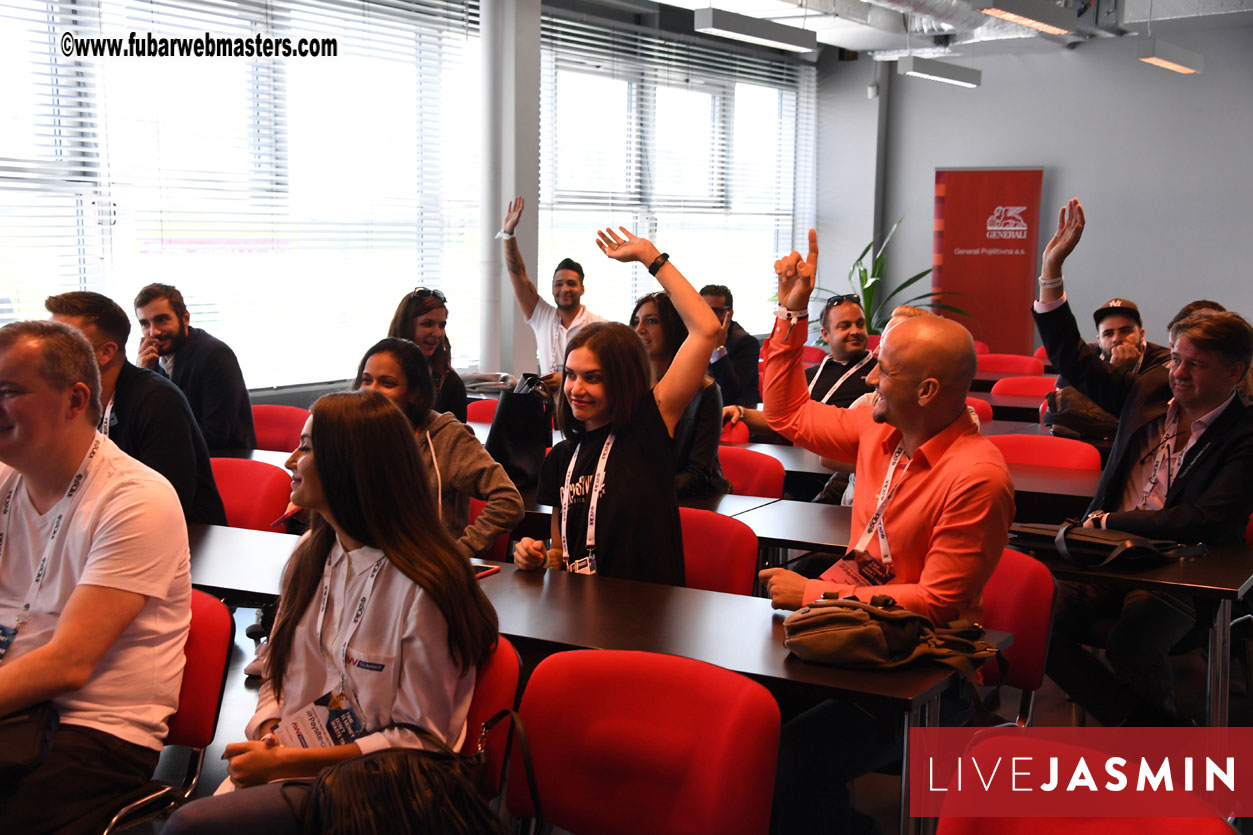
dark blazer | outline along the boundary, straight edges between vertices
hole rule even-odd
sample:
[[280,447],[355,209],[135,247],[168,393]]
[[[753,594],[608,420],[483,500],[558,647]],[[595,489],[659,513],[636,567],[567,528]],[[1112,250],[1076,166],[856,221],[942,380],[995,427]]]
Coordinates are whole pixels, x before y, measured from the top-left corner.
[[210,450],[231,449],[254,449],[256,444],[250,400],[236,356],[229,346],[200,329],[189,326],[187,338],[174,357],[172,380],[184,393]]
[[724,405],[741,405],[742,407],[755,409],[761,401],[759,387],[758,363],[760,351],[760,342],[737,323],[732,321],[728,331],[726,349],[728,354],[709,366],[709,372],[719,387]]
[[[1241,544],[1253,505],[1253,492],[1248,488],[1253,474],[1253,417],[1237,396],[1188,452],[1170,486],[1162,510],[1110,512],[1106,527],[1147,536],[1190,542],[1202,541],[1213,544]],[[1111,367],[1082,339],[1069,305],[1034,317],[1051,363],[1074,386],[1120,420],[1108,461],[1089,511],[1113,511],[1120,503],[1133,468],[1138,464],[1137,455],[1158,439],[1146,437],[1149,425],[1165,415],[1171,395],[1168,367],[1160,365],[1138,375]]]
[[185,397],[177,386],[161,375],[125,362],[119,374],[114,394],[107,435],[122,451],[163,475],[176,490],[187,522],[226,525],[225,511],[213,477],[208,449]]

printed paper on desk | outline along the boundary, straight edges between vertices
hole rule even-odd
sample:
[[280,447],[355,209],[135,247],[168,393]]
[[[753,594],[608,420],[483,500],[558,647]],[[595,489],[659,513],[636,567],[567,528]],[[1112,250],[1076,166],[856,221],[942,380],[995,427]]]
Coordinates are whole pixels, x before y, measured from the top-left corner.
[[274,733],[280,743],[287,747],[318,748],[351,743],[364,734],[365,729],[343,693],[328,692],[283,720],[276,728]]
[[858,586],[873,586],[886,584],[895,576],[891,569],[867,554],[860,554],[838,561],[820,575],[820,579],[828,582]]

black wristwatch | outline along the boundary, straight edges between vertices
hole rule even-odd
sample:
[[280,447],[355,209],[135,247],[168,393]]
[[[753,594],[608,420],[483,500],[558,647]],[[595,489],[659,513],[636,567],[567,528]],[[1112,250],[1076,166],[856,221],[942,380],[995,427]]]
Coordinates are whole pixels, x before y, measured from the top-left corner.
[[655,277],[663,265],[668,262],[670,255],[667,253],[663,252],[649,265],[648,270],[651,275]]

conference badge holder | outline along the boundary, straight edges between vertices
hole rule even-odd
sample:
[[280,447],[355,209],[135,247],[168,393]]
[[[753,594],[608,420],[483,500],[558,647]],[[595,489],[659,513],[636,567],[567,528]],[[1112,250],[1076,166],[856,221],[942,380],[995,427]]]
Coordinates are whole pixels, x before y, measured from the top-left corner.
[[321,748],[352,743],[366,733],[364,726],[343,691],[330,691],[299,710],[278,725],[273,734],[286,747]]
[[888,584],[895,576],[891,566],[886,565],[865,552],[853,552],[854,556],[839,560],[819,577],[824,581],[849,584],[856,586],[875,586]]

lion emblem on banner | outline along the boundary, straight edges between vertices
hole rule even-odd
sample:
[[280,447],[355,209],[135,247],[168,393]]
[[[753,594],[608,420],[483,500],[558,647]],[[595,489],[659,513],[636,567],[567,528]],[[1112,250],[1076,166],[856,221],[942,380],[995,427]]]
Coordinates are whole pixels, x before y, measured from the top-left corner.
[[1028,225],[1021,215],[1026,210],[1027,206],[998,206],[988,218],[986,226],[987,238],[998,239],[1023,239],[1027,237]]

